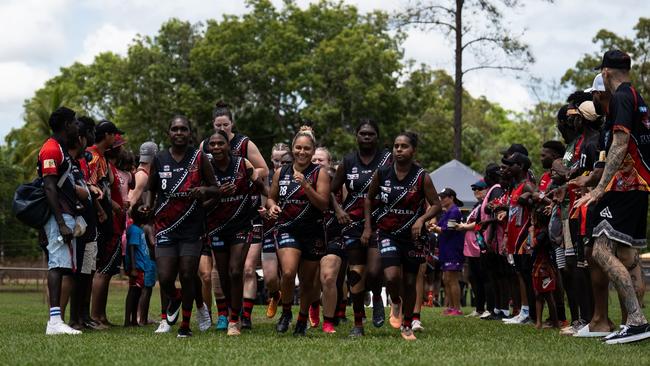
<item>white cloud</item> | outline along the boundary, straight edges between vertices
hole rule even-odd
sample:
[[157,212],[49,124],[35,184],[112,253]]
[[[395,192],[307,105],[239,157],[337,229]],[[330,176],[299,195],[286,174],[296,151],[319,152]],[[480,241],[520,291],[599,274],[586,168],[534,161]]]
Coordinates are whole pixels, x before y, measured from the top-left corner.
[[23,0],[21,1],[3,1],[0,5],[0,51],[0,61],[24,59],[44,61],[54,52],[65,44],[64,23],[61,18],[68,0],[50,0],[46,1],[32,0]]
[[129,45],[137,33],[135,30],[127,29],[121,29],[112,24],[104,24],[85,38],[83,42],[83,50],[80,56],[76,60],[86,64],[92,63],[95,57],[102,52],[111,51],[121,55],[126,55]]
[[23,100],[30,97],[36,89],[40,88],[50,76],[48,72],[42,69],[33,67],[21,62],[0,62],[0,80],[3,80],[0,84],[0,103],[15,103],[22,104]]

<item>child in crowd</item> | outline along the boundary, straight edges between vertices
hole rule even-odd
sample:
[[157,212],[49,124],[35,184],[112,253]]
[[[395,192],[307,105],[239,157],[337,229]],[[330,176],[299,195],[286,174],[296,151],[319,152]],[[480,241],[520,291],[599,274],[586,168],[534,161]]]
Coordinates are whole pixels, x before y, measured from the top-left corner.
[[132,215],[133,223],[127,228],[127,250],[125,271],[129,276],[129,289],[126,300],[124,326],[138,326],[138,306],[142,291],[145,286],[144,281],[145,270],[148,266],[149,254],[146,237],[143,227],[146,223],[146,215],[136,209],[132,211]]
[[149,251],[149,255],[146,260],[146,266],[144,276],[144,288],[140,297],[139,304],[139,315],[138,317],[140,325],[146,325],[150,323],[148,317],[150,301],[152,294],[153,288],[156,282],[156,274],[157,270],[155,261],[154,230],[152,223],[149,221],[142,227],[145,233],[145,237]]
[[554,292],[556,288],[557,277],[553,266],[551,262],[551,243],[548,231],[548,226],[549,222],[548,217],[542,212],[535,210],[532,215],[532,224],[529,230],[529,242],[534,251],[534,259],[532,277],[536,300],[536,328],[541,330],[544,301],[548,304],[551,323],[554,328],[559,328],[559,325],[556,306],[554,298]]

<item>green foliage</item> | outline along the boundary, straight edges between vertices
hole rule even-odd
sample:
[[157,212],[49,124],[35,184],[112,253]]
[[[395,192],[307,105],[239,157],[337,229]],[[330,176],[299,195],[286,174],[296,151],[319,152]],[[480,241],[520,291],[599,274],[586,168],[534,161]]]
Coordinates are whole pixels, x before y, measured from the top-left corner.
[[591,86],[596,73],[593,69],[599,65],[602,59],[603,53],[611,49],[620,49],[628,53],[632,59],[632,64],[631,75],[633,84],[639,91],[641,95],[650,95],[650,18],[641,17],[634,27],[636,33],[633,38],[622,37],[610,31],[603,29],[599,31],[592,40],[599,47],[600,51],[596,53],[583,55],[581,59],[577,61],[574,67],[566,71],[561,80],[564,85],[569,85],[581,90]]
[[7,257],[35,257],[40,253],[40,249],[36,244],[36,232],[32,230],[18,221],[13,214],[12,209],[12,202],[14,193],[24,174],[23,169],[11,163],[8,158],[10,156],[7,147],[0,147],[0,251]]

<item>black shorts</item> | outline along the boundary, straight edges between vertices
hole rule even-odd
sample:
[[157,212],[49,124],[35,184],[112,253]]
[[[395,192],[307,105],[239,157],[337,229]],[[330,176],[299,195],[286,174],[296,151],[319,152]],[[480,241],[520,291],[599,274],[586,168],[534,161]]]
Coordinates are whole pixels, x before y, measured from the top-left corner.
[[531,255],[527,254],[523,254],[519,255],[513,255],[514,261],[514,268],[516,273],[526,274],[524,273],[530,274],[532,273],[533,265],[533,260]]
[[250,243],[252,244],[256,244],[264,242],[263,241],[263,222],[262,218],[258,215],[251,221],[252,230],[251,234],[252,234]]
[[262,245],[262,253],[270,253],[268,254],[276,253],[277,251],[276,245],[275,236],[271,234],[272,235],[267,235],[263,238]]
[[424,248],[424,243],[420,242],[415,242],[411,240],[404,240],[380,234],[378,236],[378,242],[383,268],[395,266],[402,266],[404,272],[409,273],[418,273],[420,265],[425,262],[426,256]]
[[165,237],[164,240],[160,240],[160,238],[156,238],[156,245],[155,250],[156,258],[161,257],[181,257],[185,256],[196,257],[200,257],[203,245],[203,241],[198,238],[192,239],[177,239]]
[[347,258],[346,252],[344,248],[344,243],[342,239],[343,238],[337,237],[331,240],[327,243],[326,254],[327,255],[335,255],[343,259]]
[[202,240],[202,246],[200,255],[203,256],[212,256],[212,252],[209,241],[206,237],[205,239]]
[[121,245],[122,237],[120,236],[116,237],[111,240],[101,243],[98,241],[97,270],[101,274],[112,276],[116,275],[120,273],[119,267],[122,262],[122,249]]
[[277,232],[274,238],[276,247],[278,250],[286,248],[293,248],[301,251],[301,258],[306,260],[317,261],[321,259],[326,253],[327,249],[323,239],[317,235],[313,236],[303,235],[295,235],[294,233],[284,232]]
[[209,240],[209,244],[213,252],[227,252],[231,246],[249,244],[252,237],[251,233],[250,228],[246,228],[233,233],[215,234],[211,235],[208,239]]
[[493,252],[488,252],[481,255],[483,266],[487,272],[498,278],[506,277],[512,275],[514,271],[513,266],[508,263],[507,258],[503,256]]
[[355,249],[368,247],[373,248],[377,248],[378,246],[376,233],[374,230],[369,242],[367,246],[364,246],[361,242],[360,238],[361,238],[363,232],[354,228],[341,233],[345,247],[345,249]]
[[648,192],[638,191],[629,191],[627,192],[606,192],[599,202],[596,205],[593,226],[593,237],[596,238],[604,235],[619,244],[630,246],[636,248],[645,248],[647,245],[646,236],[648,205]]

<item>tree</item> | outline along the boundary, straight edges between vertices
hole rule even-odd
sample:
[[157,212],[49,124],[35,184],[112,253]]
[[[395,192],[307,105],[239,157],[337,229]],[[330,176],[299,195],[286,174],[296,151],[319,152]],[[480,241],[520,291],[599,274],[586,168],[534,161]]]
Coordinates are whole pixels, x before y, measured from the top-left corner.
[[35,96],[24,103],[24,115],[25,125],[19,129],[12,129],[5,139],[8,147],[7,153],[10,164],[14,164],[23,168],[21,176],[28,180],[36,176],[36,170],[38,154],[42,145],[51,134],[51,130],[49,124],[49,117],[54,110],[63,105],[74,107],[71,103],[69,91],[64,86],[56,85],[57,86],[47,87],[37,91]]
[[581,90],[590,87],[597,72],[593,69],[598,66],[602,60],[602,55],[607,51],[613,49],[619,49],[624,51],[630,55],[632,59],[631,77],[633,84],[637,89],[641,95],[650,95],[650,18],[645,18],[641,17],[633,29],[636,31],[635,37],[631,39],[619,36],[612,32],[604,29],[599,30],[591,41],[599,46],[600,51],[590,54],[585,54],[581,59],[577,61],[574,67],[566,71],[561,81],[565,86],[570,86]]
[[[524,44],[503,25],[503,17],[502,8],[513,8],[519,6],[522,2],[518,0],[430,0],[417,2],[396,15],[396,22],[399,27],[414,26],[426,30],[439,29],[454,40],[454,121],[453,126],[454,156],[458,161],[462,159],[463,76],[472,71],[489,69],[522,71],[527,64],[534,62],[534,58],[530,52],[528,46]],[[464,55],[466,51],[472,52],[476,60],[476,64],[469,66],[464,65]]]

